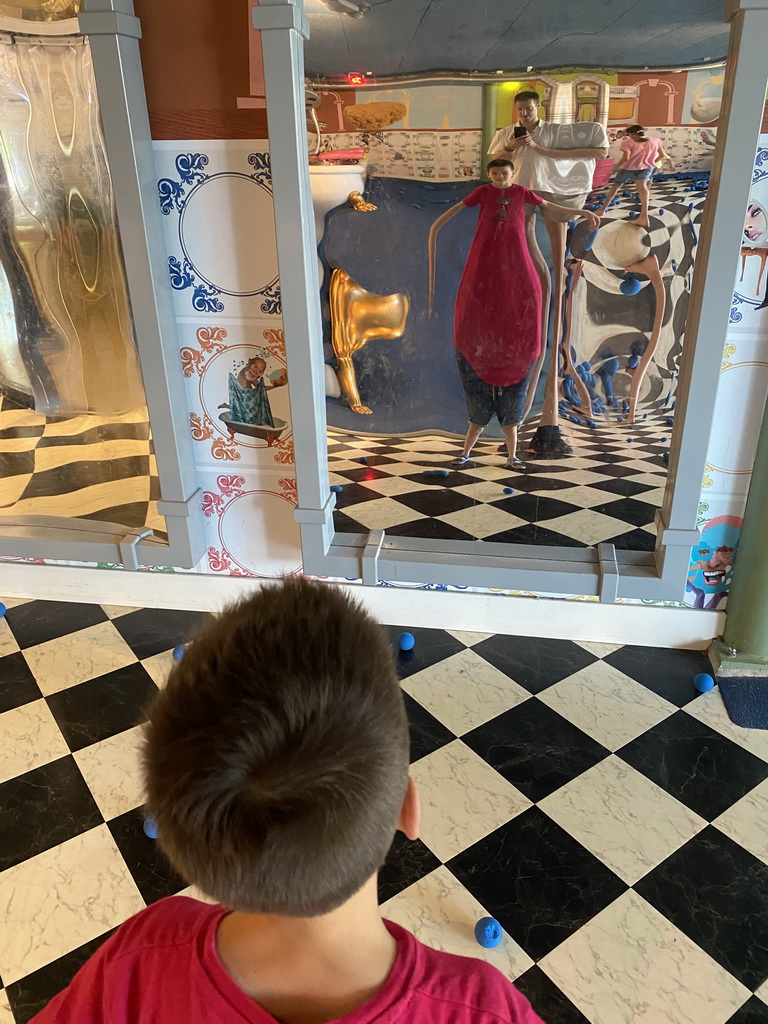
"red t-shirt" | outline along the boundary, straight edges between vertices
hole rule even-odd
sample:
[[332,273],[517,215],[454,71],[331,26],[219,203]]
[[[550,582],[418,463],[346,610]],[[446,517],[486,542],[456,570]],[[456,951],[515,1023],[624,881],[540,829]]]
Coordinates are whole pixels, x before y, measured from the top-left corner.
[[[275,1019],[251,1000],[234,982],[219,961],[216,950],[217,926],[228,911],[185,897],[171,897],[157,902],[124,923],[79,971],[68,988],[59,993],[30,1024],[212,1024],[275,1024]],[[396,961],[383,988],[372,1000],[339,1020],[347,1024],[372,1024],[377,1021],[417,1024],[544,1024],[525,999],[498,970],[485,962],[436,951],[420,943],[406,929],[387,921],[386,926],[397,942]]]

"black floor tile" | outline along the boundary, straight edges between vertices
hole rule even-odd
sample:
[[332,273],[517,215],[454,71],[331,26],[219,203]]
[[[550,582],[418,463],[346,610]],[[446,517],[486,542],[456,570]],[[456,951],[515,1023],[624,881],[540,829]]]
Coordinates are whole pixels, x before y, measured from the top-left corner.
[[187,883],[175,872],[168,862],[156,841],[147,837],[143,830],[143,809],[136,808],[108,822],[108,827],[123,858],[145,902],[150,904],[160,899],[177,893],[187,887]]
[[456,737],[423,707],[408,694],[404,693],[404,700],[409,723],[410,741],[410,759],[412,763],[428,754],[453,741]]
[[210,613],[200,612],[145,608],[119,617],[113,620],[114,625],[140,660],[171,649],[186,642],[199,626],[211,619]]
[[386,477],[388,474],[383,470],[379,470],[372,466],[362,465],[353,469],[334,470],[332,466],[330,468],[337,476],[342,477],[350,481],[365,485],[366,481],[374,481]]
[[358,504],[367,501],[380,499],[383,496],[378,492],[362,484],[349,482],[351,483],[341,485],[343,489],[339,492],[335,492],[336,498],[336,503],[335,508],[342,509],[348,506]]
[[[536,491],[553,491],[572,488],[576,485],[571,481],[555,477],[521,474],[494,481],[503,486],[510,486],[519,491],[531,492]],[[480,482],[476,479],[470,482]]]
[[431,488],[423,491],[409,492],[393,496],[394,500],[403,505],[425,515],[434,517],[465,509],[477,504],[471,497],[448,488]]
[[404,478],[428,488],[450,488],[477,483],[478,478],[454,468],[448,464],[441,466],[430,463],[430,468],[437,469],[446,469],[450,474],[446,477],[440,477],[432,475],[429,470],[415,472],[405,475]]
[[513,528],[483,539],[487,542],[518,544],[532,544],[561,547],[577,547],[582,548],[590,546],[579,540],[556,532],[539,525],[530,523],[523,526]]
[[25,1024],[49,1003],[51,999],[67,986],[75,975],[85,963],[113,933],[117,929],[111,929],[51,963],[7,987],[7,995],[17,1024]]
[[402,833],[398,831],[384,865],[378,874],[378,894],[379,904],[384,902],[418,881],[440,866],[441,862],[420,840],[411,841]]
[[42,695],[39,687],[21,652],[16,652],[0,659],[0,713],[20,706],[39,699]]
[[643,484],[627,479],[615,478],[617,479],[608,479],[598,482],[585,485],[595,489],[621,495],[628,497],[639,495],[652,489],[652,486],[648,484]]
[[537,693],[596,662],[597,658],[574,642],[567,640],[558,640],[521,636],[508,636],[497,634],[473,646],[474,651],[501,671],[533,693]]
[[607,543],[612,543],[617,550],[640,551],[644,551],[651,552],[655,550],[656,542],[656,536],[641,529],[634,529],[621,534],[613,538],[608,539]]
[[753,995],[725,1024],[768,1024],[768,1006],[757,997]]
[[689,703],[697,696],[693,683],[694,676],[699,673],[712,673],[712,669],[705,651],[664,649],[635,646],[624,646],[605,657],[604,661],[636,680],[679,707]]
[[535,803],[565,785],[608,756],[609,751],[543,703],[534,698],[523,703],[464,735],[462,740],[528,798]]
[[0,785],[0,872],[68,840],[102,823],[103,818],[73,758],[65,756]]
[[[597,466],[592,467],[595,472],[599,472],[607,477],[617,478],[636,475],[638,470],[619,464],[627,460],[625,456],[613,457],[618,460],[614,463]],[[597,458],[608,459],[608,456],[598,456]]]
[[591,1024],[588,1020],[538,966],[533,966],[513,983],[529,1000],[533,1008],[546,1024]]
[[455,540],[468,541],[477,540],[472,535],[438,519],[424,518],[386,528],[387,535],[391,537],[406,537],[423,538],[435,540]]
[[[385,627],[394,651],[399,675],[401,679],[420,671],[465,649],[465,645],[444,630],[439,629],[415,627],[407,625],[390,625]],[[410,651],[400,653],[396,640],[402,632],[409,632],[414,636],[415,645]]]
[[369,531],[358,522],[354,520],[344,513],[334,509],[333,514],[333,520],[335,531],[339,533],[363,534],[367,535]]
[[710,825],[635,884],[635,890],[750,990],[755,990],[768,979],[768,866]]
[[705,819],[710,822],[768,776],[768,764],[682,711],[679,711],[616,752],[620,757]]
[[592,511],[602,513],[636,527],[646,526],[654,522],[655,517],[658,507],[651,504],[631,497],[624,497],[619,499],[603,503],[592,507]]
[[7,610],[5,617],[18,644],[23,649],[43,643],[108,620],[108,616],[99,605],[85,604],[77,604],[66,602],[34,600]]
[[529,955],[536,960],[543,957],[622,894],[628,887],[602,863],[538,808],[533,806],[448,862],[448,868]]
[[556,499],[523,492],[491,503],[495,507],[531,522],[538,522],[579,511],[581,507]]
[[143,721],[145,708],[158,691],[156,685],[142,665],[136,663],[49,695],[47,702],[71,750],[75,751],[131,728]]

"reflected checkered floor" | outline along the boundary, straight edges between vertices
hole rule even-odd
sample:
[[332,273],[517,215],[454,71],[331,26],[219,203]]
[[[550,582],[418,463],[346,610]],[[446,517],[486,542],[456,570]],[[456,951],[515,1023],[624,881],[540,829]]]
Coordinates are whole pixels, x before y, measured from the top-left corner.
[[[462,440],[430,434],[404,438],[374,438],[329,430],[328,458],[331,484],[343,487],[336,495],[335,529],[345,533],[366,533],[372,529],[383,529],[391,536],[582,547],[610,541],[619,550],[653,551],[656,537],[655,513],[662,503],[667,470],[662,455],[668,448],[670,429],[663,414],[634,425],[630,433],[609,424],[596,429],[569,426],[568,439],[574,449],[573,455],[556,459],[537,459],[525,450],[536,425],[522,431],[519,453],[527,468],[519,473],[504,469],[505,456],[498,451],[499,440],[481,440],[472,453],[472,463],[455,470],[450,461],[462,452]],[[435,469],[448,469],[447,477],[432,475]]]
[[[439,948],[491,960],[525,992],[547,1024],[762,1024],[768,1020],[768,732],[743,730],[730,723],[717,690],[697,697],[692,676],[707,667],[704,653],[412,628],[417,646],[398,661],[412,730],[412,769],[423,803],[422,839],[412,843],[398,836],[379,881],[383,913]],[[0,621],[0,773],[0,977],[0,1022],[22,1024],[53,996],[117,925],[146,904],[186,889],[142,830],[138,752],[140,710],[166,678],[174,648],[204,616],[194,613],[9,600],[7,617]],[[501,921],[506,937],[497,949],[484,952],[473,940],[473,925],[487,913]],[[394,643],[401,627],[388,627]]]

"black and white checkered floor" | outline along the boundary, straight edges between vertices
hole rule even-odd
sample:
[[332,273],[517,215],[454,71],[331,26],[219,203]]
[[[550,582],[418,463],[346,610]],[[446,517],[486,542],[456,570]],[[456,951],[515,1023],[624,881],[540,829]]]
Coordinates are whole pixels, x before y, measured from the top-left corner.
[[[730,723],[717,690],[696,697],[691,677],[706,666],[704,653],[415,629],[416,648],[399,663],[412,731],[412,771],[422,795],[422,838],[412,844],[399,835],[379,881],[383,912],[435,947],[489,959],[520,986],[548,1024],[760,1024],[768,1022],[768,732],[742,730]],[[9,600],[7,617],[0,621],[0,909],[0,1023],[27,1022],[122,921],[156,899],[185,889],[143,830],[137,749],[141,708],[162,683],[172,662],[171,650],[202,617],[194,613]],[[486,952],[474,943],[473,925],[487,913],[500,920],[506,935],[499,948]]]
[[[518,449],[527,469],[518,473],[504,469],[505,456],[498,451],[500,440],[482,439],[473,451],[471,464],[456,470],[449,464],[462,450],[463,441],[449,436],[373,437],[329,431],[328,455],[331,484],[343,487],[336,495],[335,527],[338,532],[360,533],[379,528],[394,536],[582,547],[609,541],[622,550],[653,551],[656,535],[655,514],[662,503],[667,474],[663,454],[668,448],[670,428],[660,414],[634,425],[629,432],[609,422],[593,429],[568,424],[568,439],[574,450],[573,455],[539,461],[525,451],[536,424],[523,428]],[[447,477],[433,475],[434,469],[449,469]]]

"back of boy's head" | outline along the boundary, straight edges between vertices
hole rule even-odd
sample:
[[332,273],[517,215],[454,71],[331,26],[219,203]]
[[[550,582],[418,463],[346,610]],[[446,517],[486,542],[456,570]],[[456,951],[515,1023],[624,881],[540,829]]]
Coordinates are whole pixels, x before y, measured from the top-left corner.
[[344,903],[381,867],[391,844],[405,793],[409,764],[407,719],[390,648],[380,627],[335,585],[294,579],[263,589],[222,614],[194,638],[150,708],[145,733],[144,756],[148,812],[156,819],[160,846],[180,875],[231,910],[308,918],[327,913]]

